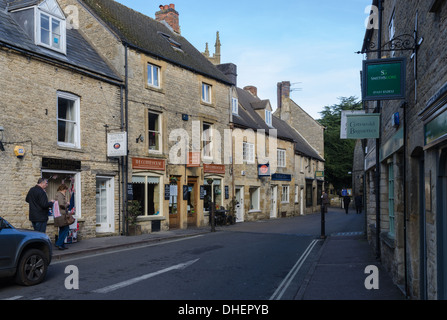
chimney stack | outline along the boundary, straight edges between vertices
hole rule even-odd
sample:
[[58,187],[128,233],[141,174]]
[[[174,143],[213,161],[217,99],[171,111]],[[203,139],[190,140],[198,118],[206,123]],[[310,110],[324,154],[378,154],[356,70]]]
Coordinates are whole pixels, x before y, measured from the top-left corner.
[[257,87],[253,86],[245,86],[247,87],[242,88],[246,91],[250,92],[253,96],[257,97]]
[[175,6],[174,4],[171,4],[167,5],[159,5],[160,11],[155,13],[156,19],[156,21],[163,22],[163,21],[167,23],[172,29],[175,32],[179,34],[181,33],[179,23],[179,13],[175,10]]

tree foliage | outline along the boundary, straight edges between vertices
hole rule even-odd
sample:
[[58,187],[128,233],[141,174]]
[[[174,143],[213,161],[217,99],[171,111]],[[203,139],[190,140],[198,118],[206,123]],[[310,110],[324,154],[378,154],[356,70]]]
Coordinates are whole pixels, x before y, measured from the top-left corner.
[[350,140],[340,139],[341,115],[342,111],[349,110],[362,110],[362,103],[352,96],[350,97],[339,97],[340,103],[330,106],[326,106],[322,112],[319,113],[323,116],[319,121],[326,129],[324,134],[325,144],[325,175],[327,182],[333,184],[336,190],[350,187],[352,183],[352,176],[348,172],[352,172],[354,148],[355,148],[355,140]]

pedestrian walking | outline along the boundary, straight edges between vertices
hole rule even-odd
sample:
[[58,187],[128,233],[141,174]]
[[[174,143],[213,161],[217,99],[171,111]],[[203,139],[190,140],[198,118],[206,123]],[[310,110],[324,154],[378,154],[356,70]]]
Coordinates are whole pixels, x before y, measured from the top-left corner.
[[325,191],[323,191],[321,196],[322,202],[321,201],[322,210],[324,210],[324,213],[327,213],[328,207],[330,203],[329,196],[328,198],[327,190]]
[[47,225],[49,208],[53,205],[54,201],[55,200],[49,201],[45,190],[48,185],[48,180],[43,178],[39,178],[36,186],[32,187],[29,191],[26,197],[26,202],[29,203],[29,219],[32,223],[34,230],[45,233]]
[[344,209],[345,207],[346,214],[348,214],[349,205],[351,201],[351,197],[349,195],[345,195],[347,196],[344,196],[343,200],[344,204]]
[[357,194],[355,197],[355,202],[356,212],[357,214],[361,214],[362,212],[363,200],[361,195]]
[[68,249],[65,245],[65,240],[69,232],[69,225],[67,221],[68,219],[67,215],[71,215],[70,214],[67,209],[69,204],[66,199],[66,192],[68,188],[64,183],[58,187],[56,197],[55,199],[57,203],[60,215],[60,217],[54,219],[54,225],[59,228],[59,233],[58,238],[55,245],[59,250],[63,250]]

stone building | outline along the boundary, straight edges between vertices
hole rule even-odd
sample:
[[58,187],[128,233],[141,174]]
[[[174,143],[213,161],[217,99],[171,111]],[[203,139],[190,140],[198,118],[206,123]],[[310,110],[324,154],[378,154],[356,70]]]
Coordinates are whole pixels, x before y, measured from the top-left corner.
[[181,35],[178,13],[173,4],[160,7],[155,14],[156,20],[110,0],[59,0],[65,6],[71,5],[78,8],[80,27],[87,38],[124,80],[126,88],[123,100],[129,153],[126,162],[127,169],[124,178],[127,192],[123,196],[124,207],[131,200],[138,202],[141,207],[138,222],[144,232],[201,226],[207,224],[211,202],[218,207],[226,206],[229,200],[229,171],[224,159],[224,131],[229,124],[230,94],[231,82]]
[[243,221],[282,218],[307,214],[319,211],[320,199],[324,178],[317,178],[317,171],[324,172],[324,160],[318,153],[295,129],[273,114],[272,108],[269,100],[261,100],[257,95],[257,88],[253,86],[247,86],[242,89],[235,87],[231,122],[233,141],[233,185],[235,197],[238,204],[237,209],[237,221]]
[[[0,140],[0,189],[0,215],[17,227],[32,228],[28,218],[28,205],[25,201],[28,190],[35,185],[40,176],[49,180],[47,193],[50,200],[54,198],[58,186],[63,183],[69,187],[70,196],[66,198],[73,201],[80,230],[79,234],[86,238],[94,236],[98,233],[115,232],[119,226],[119,162],[107,156],[107,127],[121,128],[122,124],[120,111],[122,82],[120,76],[108,65],[64,14],[65,8],[59,6],[55,0],[13,1],[0,0]],[[52,239],[57,232],[51,216],[47,230]]]
[[365,161],[365,191],[367,207],[368,236],[377,253],[397,284],[401,286],[409,297],[419,299],[447,299],[447,232],[446,228],[447,198],[447,63],[447,2],[438,0],[428,1],[388,1],[374,0],[370,27],[366,31],[362,52],[366,54],[366,60],[394,58],[404,58],[405,84],[404,99],[366,102],[366,112],[381,112],[381,140],[368,140]]

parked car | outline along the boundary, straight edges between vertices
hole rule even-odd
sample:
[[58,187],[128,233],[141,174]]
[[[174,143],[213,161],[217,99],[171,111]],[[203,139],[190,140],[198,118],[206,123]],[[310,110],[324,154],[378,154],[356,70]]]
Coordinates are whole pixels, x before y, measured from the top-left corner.
[[52,252],[52,246],[50,238],[46,234],[34,231],[15,228],[0,216],[0,277],[15,277],[15,281],[20,285],[29,286],[35,285],[41,283],[44,279],[47,273],[48,267],[51,262]]

